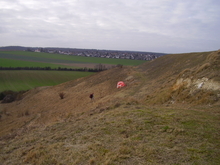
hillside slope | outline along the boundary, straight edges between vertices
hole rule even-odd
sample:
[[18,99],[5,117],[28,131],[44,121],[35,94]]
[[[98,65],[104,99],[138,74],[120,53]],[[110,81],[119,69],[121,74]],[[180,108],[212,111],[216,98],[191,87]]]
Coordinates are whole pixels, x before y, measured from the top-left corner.
[[219,79],[220,75],[220,50],[215,52],[194,53],[163,56],[156,61],[152,61],[151,63],[146,63],[140,66],[139,68],[144,74],[147,84],[144,88],[146,87],[145,93],[147,93],[146,101],[149,103],[156,103],[154,104],[163,103],[182,103],[186,102],[194,105],[199,104],[212,104],[218,102],[219,98],[220,83]]
[[[4,164],[85,164],[147,164],[173,164],[183,162],[180,164],[209,163],[214,164],[220,161],[216,156],[219,152],[219,120],[220,98],[220,51],[213,52],[181,54],[163,56],[155,60],[136,67],[129,67],[115,68],[95,74],[91,76],[68,82],[52,87],[42,87],[31,90],[24,94],[23,99],[9,104],[0,104],[1,117],[0,122],[1,129],[0,132],[1,157],[0,161]],[[118,81],[123,81],[128,85],[120,89],[115,88]],[[89,99],[89,93],[94,93],[95,97],[94,102]],[[191,157],[191,153],[190,149],[191,142],[194,142],[192,149],[195,157]],[[204,136],[208,143],[199,142]],[[60,99],[59,93],[64,93],[64,99]],[[202,119],[193,117],[196,113]],[[190,139],[192,134],[196,135],[194,139]],[[198,126],[200,127],[198,131],[193,129]],[[190,121],[190,125],[184,124]],[[207,121],[212,124],[207,125]],[[218,144],[214,148],[214,143]],[[185,137],[185,145],[183,142]],[[212,148],[213,152],[209,152]]]

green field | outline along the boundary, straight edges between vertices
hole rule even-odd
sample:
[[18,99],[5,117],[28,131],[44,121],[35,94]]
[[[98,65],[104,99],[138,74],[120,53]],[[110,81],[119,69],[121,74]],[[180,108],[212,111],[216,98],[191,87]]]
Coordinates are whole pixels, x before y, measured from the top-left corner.
[[17,91],[26,90],[41,86],[51,86],[56,85],[61,83],[79,78],[88,76],[95,73],[91,72],[86,72],[66,71],[0,71],[0,92],[7,90]]
[[[64,65],[73,64],[71,65],[78,64],[104,64],[110,64],[115,65],[119,64],[126,65],[134,66],[139,65],[147,61],[142,60],[138,60],[120,59],[104,58],[92,57],[74,56],[58,54],[42,53],[31,52],[23,51],[4,51],[0,52],[0,66],[10,67],[10,65],[12,65],[11,67],[17,67],[17,65],[21,65],[19,63],[23,61],[30,62],[36,62],[40,64],[38,65],[43,65],[39,63],[46,63],[47,65],[52,64],[58,64],[63,66]],[[3,58],[4,59],[9,59],[18,61],[16,62],[12,62],[12,63],[8,65],[4,64]],[[28,63],[24,64],[27,65],[27,64]]]
[[60,67],[65,68],[71,68],[68,66],[55,64],[49,63],[38,62],[26,61],[11,59],[0,58],[0,67],[13,67],[11,68],[16,67],[40,67],[42,68],[47,67],[51,67],[53,69]]

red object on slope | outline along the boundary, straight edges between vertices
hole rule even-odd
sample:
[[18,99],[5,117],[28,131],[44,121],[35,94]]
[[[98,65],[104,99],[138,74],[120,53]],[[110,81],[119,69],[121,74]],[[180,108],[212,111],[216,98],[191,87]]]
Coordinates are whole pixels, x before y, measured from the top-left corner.
[[127,85],[122,81],[119,81],[117,84],[117,88],[121,88]]

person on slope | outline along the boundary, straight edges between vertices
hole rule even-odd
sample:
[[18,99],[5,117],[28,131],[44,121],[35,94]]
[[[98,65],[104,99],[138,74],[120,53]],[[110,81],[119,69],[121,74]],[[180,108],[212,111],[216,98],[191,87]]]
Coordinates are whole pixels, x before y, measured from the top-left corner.
[[94,93],[91,93],[89,97],[90,97],[91,101],[94,99]]

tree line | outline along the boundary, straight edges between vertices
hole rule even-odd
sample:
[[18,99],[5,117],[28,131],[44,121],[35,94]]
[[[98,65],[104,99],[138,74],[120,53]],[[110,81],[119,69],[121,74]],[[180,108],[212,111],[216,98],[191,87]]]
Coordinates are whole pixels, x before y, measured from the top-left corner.
[[104,68],[100,68],[100,67],[92,69],[93,68],[86,68],[88,67],[80,68],[64,68],[60,67],[56,68],[46,67],[0,67],[0,70],[46,70],[50,71],[48,70],[59,71],[79,71],[94,72],[99,72],[107,69]]
[[88,67],[80,68],[64,68],[60,67],[56,68],[52,68],[48,66],[46,67],[4,67],[0,66],[0,70],[46,70],[63,71],[79,71],[94,72],[98,72],[106,70],[110,68],[119,67],[117,68],[121,68],[124,66],[121,64],[114,65],[108,68],[104,65],[102,64],[98,64],[93,67],[95,68],[86,68]]

